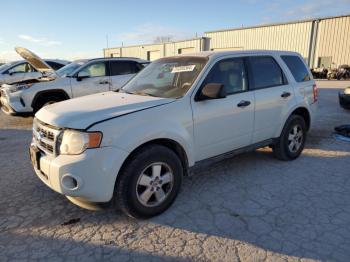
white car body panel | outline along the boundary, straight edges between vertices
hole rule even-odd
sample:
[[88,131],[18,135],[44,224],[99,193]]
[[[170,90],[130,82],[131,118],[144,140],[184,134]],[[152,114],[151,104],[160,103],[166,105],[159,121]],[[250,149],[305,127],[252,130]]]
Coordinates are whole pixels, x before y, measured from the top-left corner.
[[87,96],[77,99],[72,99],[64,101],[56,105],[56,104],[49,105],[39,110],[36,116],[38,119],[53,126],[80,129],[85,129],[90,125],[94,123],[97,118],[100,121],[126,114],[136,111],[155,106],[168,103],[175,100],[170,99],[142,96],[138,96],[122,93],[112,92],[108,92]]
[[[281,55],[299,55],[293,52],[271,51],[240,51],[212,53],[205,52],[196,55],[209,57],[208,63],[199,75],[190,89],[181,99],[169,99],[110,92],[88,96],[51,105],[45,107],[36,114],[36,118],[46,124],[60,128],[70,128],[88,131],[99,131],[103,133],[103,139],[99,149],[89,149],[77,156],[63,155],[42,157],[40,163],[44,168],[40,171],[36,170],[39,177],[50,187],[66,196],[82,198],[83,200],[95,202],[107,202],[112,198],[115,182],[119,171],[126,158],[136,149],[147,142],[163,139],[172,140],[182,148],[186,155],[188,167],[192,167],[199,161],[216,156],[266,140],[279,137],[286,121],[292,112],[297,108],[304,108],[308,110],[312,124],[318,104],[313,101],[312,86],[316,83],[312,80],[304,83],[297,83],[279,57]],[[250,90],[220,99],[200,101],[195,101],[195,95],[207,73],[215,62],[225,58],[246,56],[269,55],[273,56],[282,68],[288,81],[288,85],[258,90]],[[61,178],[67,175],[74,176],[82,186],[72,190],[63,188]],[[242,100],[249,100],[252,104],[243,108],[238,108],[237,104]],[[283,92],[291,92],[291,96],[285,99],[280,97]],[[45,173],[50,178],[43,178],[41,171]]]

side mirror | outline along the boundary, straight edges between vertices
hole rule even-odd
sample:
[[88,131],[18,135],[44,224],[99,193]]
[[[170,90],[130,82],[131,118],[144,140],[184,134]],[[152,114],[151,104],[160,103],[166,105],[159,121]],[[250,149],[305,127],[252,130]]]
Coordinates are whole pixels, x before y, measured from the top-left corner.
[[83,79],[91,77],[90,76],[87,72],[81,71],[77,74],[77,81],[81,81]]
[[207,83],[202,89],[198,97],[198,100],[202,100],[217,99],[225,98],[227,94],[223,84],[217,83]]

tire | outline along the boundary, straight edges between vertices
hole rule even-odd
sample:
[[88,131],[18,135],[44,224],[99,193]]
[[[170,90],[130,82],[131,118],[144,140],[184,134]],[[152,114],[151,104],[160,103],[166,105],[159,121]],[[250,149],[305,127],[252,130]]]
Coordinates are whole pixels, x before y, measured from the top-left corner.
[[37,101],[33,108],[33,112],[34,114],[38,111],[43,107],[47,105],[62,101],[63,101],[62,98],[61,98],[57,96],[48,96],[50,97],[41,98]]
[[[273,148],[273,152],[275,157],[281,160],[286,161],[295,159],[300,155],[304,148],[307,133],[306,128],[306,124],[304,118],[298,115],[291,115],[287,120],[279,138],[277,140]],[[297,134],[297,135],[293,137],[293,134]]]
[[166,147],[161,145],[147,145],[139,150],[130,158],[122,169],[118,176],[118,180],[116,184],[114,196],[114,201],[117,207],[130,217],[139,218],[147,218],[155,216],[163,212],[170,207],[178,194],[181,186],[183,174],[183,168],[180,159],[173,151]]

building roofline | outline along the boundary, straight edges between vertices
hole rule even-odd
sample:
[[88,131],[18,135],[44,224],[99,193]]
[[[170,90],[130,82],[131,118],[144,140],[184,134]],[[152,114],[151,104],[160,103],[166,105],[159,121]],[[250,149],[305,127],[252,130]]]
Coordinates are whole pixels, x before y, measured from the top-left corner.
[[293,24],[300,23],[311,22],[316,21],[325,20],[337,18],[348,17],[350,16],[350,14],[346,14],[342,15],[334,16],[329,16],[313,18],[300,20],[296,20],[285,22],[273,23],[257,25],[253,26],[241,27],[231,28],[216,30],[208,31],[204,32],[204,34],[215,33],[219,32],[232,31],[241,30],[258,28],[274,26],[283,25]]
[[176,41],[172,41],[160,43],[156,43],[142,44],[133,45],[121,46],[115,47],[103,48],[103,50],[115,49],[122,48],[136,47],[151,46],[158,45],[171,44],[185,42],[189,41],[200,40],[208,38],[209,37],[203,36],[201,37],[193,38],[181,40]]

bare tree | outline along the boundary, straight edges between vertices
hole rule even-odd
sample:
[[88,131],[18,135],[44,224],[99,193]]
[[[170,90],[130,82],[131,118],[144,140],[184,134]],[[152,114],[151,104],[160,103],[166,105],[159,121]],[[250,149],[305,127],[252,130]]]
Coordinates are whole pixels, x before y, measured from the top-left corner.
[[173,36],[171,35],[165,35],[163,36],[158,36],[154,38],[153,43],[164,43],[169,42],[173,40]]

